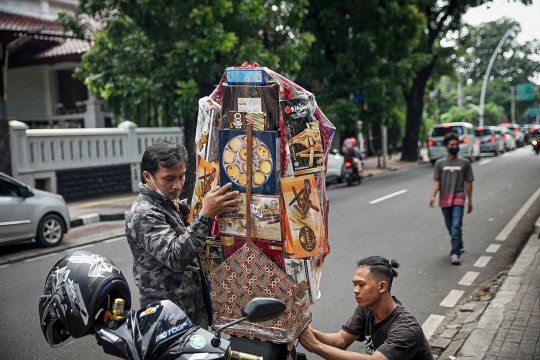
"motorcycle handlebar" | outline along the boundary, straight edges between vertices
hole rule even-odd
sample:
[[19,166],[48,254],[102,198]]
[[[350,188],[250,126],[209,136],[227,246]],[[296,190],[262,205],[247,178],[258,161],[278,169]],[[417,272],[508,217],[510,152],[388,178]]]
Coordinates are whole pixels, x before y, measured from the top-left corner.
[[236,351],[230,349],[227,353],[226,360],[263,360],[263,357],[261,357],[249,354]]

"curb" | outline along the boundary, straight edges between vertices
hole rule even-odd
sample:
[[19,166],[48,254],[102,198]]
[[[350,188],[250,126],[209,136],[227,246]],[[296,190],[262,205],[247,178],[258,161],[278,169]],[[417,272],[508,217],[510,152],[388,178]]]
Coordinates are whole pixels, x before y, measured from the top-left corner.
[[[484,286],[475,298],[461,305],[456,313],[446,317],[443,323],[437,330],[429,342],[435,359],[460,359],[464,360],[483,359],[489,349],[490,345],[502,324],[505,305],[514,301],[517,291],[515,284],[521,281],[523,274],[531,263],[530,250],[538,247],[537,240],[540,236],[540,227],[535,225],[534,233],[530,235],[528,241],[509,271],[502,271],[489,287]],[[540,225],[540,216],[535,224]]]
[[[423,161],[418,162],[418,163],[398,168],[394,167],[391,167],[387,169],[388,170],[377,174],[371,174],[362,178],[362,181],[387,176],[396,173],[417,168],[423,167],[429,164],[429,162]],[[540,228],[540,223],[539,226]]]
[[112,230],[99,234],[89,236],[77,242],[71,243],[63,243],[58,246],[50,248],[42,248],[36,253],[34,252],[26,254],[19,255],[15,255],[7,259],[0,259],[0,265],[4,265],[22,261],[28,259],[59,252],[74,248],[96,243],[111,239],[125,236],[125,229],[118,229],[116,230]]
[[125,211],[122,213],[105,214],[93,213],[84,215],[70,221],[70,227],[72,228],[99,222],[104,221],[109,221],[126,220],[129,211]]

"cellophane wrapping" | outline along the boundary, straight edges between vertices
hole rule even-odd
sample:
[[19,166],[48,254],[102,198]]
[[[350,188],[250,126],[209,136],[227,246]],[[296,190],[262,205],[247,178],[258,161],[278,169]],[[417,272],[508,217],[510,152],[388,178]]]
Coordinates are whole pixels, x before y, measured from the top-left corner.
[[[311,307],[320,296],[319,285],[325,257],[330,251],[328,236],[328,205],[325,176],[328,155],[335,128],[319,108],[314,95],[285,77],[265,67],[246,63],[241,66],[226,69],[263,70],[267,77],[266,84],[227,84],[225,72],[214,92],[199,100],[199,113],[195,141],[198,157],[221,166],[221,180],[233,180],[233,185],[241,190],[246,178],[241,176],[246,170],[244,162],[229,169],[222,153],[228,149],[230,158],[245,160],[245,155],[238,148],[247,145],[236,139],[233,146],[220,144],[218,139],[229,139],[237,133],[223,133],[224,129],[241,131],[249,120],[256,131],[276,132],[276,144],[266,144],[259,154],[254,147],[253,154],[257,161],[263,160],[267,164],[255,163],[253,177],[257,180],[254,172],[263,171],[267,188],[255,189],[252,197],[258,205],[237,214],[223,214],[215,224],[213,234],[219,233],[224,261],[212,270],[208,277],[210,282],[214,316],[213,331],[241,317],[241,308],[251,299],[257,297],[270,297],[279,299],[287,305],[287,311],[279,318],[263,323],[242,322],[226,330],[231,335],[287,344],[296,339],[311,321]],[[257,192],[263,196],[279,198],[279,219],[271,210],[264,198],[257,198]],[[253,247],[245,246],[246,217],[251,217],[253,239]],[[275,179],[264,170],[275,172],[277,186],[268,186],[270,179]],[[275,164],[266,157],[265,149],[274,152]],[[281,232],[274,230],[277,223]],[[244,142],[246,137],[238,136]],[[259,146],[259,141],[252,146]]]

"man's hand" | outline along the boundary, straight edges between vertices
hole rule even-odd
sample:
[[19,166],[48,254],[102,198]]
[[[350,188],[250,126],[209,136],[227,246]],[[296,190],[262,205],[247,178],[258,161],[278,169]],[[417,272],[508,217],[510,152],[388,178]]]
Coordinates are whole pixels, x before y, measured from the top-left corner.
[[198,213],[201,215],[206,215],[212,218],[223,213],[227,211],[239,211],[239,205],[242,200],[238,196],[240,191],[236,191],[225,193],[232,187],[232,183],[229,183],[221,187],[218,186],[214,187],[205,195],[202,210]]
[[433,209],[435,201],[435,197],[431,197],[429,201],[429,207],[432,207]]
[[311,326],[308,326],[302,333],[299,338],[299,340],[302,345],[307,351],[316,353],[317,349],[317,348],[321,343],[317,339],[314,334]]
[[473,209],[472,203],[470,200],[468,203],[467,210],[467,214],[468,214],[472,213]]

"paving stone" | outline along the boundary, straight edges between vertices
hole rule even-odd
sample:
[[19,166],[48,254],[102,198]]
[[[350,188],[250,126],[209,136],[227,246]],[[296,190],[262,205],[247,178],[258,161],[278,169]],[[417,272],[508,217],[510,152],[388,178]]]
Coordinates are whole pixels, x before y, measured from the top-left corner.
[[477,302],[471,302],[464,304],[460,309],[461,312],[470,312],[474,311],[477,305]]
[[489,302],[479,301],[480,302],[476,302],[475,309],[474,307],[473,311],[485,310],[489,304]]
[[450,343],[451,343],[452,339],[444,338],[440,337],[435,340],[435,341],[431,343],[431,347],[433,348],[446,349]]
[[475,328],[477,329],[473,330],[463,345],[459,353],[460,356],[471,356],[480,359],[484,356],[488,349],[491,342],[495,336],[496,332],[495,330],[491,330]]
[[454,337],[458,332],[458,330],[457,329],[453,330],[449,329],[445,329],[440,335],[440,337],[446,338],[450,338],[450,339]]
[[459,313],[457,317],[454,319],[453,324],[458,325],[462,325],[470,314],[471,313],[465,312],[461,313]]
[[471,322],[464,324],[461,330],[461,332],[470,332],[476,328],[477,326],[477,322],[475,321],[476,322]]
[[455,356],[458,352],[462,346],[465,341],[466,340],[455,340],[450,343],[450,344],[442,354],[441,353],[440,359],[444,359],[445,360],[450,358],[450,356]]
[[483,310],[478,310],[480,311],[475,311],[470,314],[464,322],[465,324],[473,322],[476,322],[480,317],[483,313]]
[[461,325],[455,324],[451,324],[446,326],[446,329],[453,330],[457,330],[461,328]]
[[478,328],[489,330],[495,330],[499,329],[503,319],[503,313],[500,309],[489,306],[484,312],[484,316],[482,316],[478,323]]

